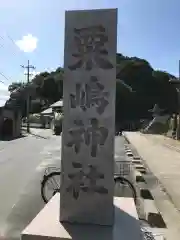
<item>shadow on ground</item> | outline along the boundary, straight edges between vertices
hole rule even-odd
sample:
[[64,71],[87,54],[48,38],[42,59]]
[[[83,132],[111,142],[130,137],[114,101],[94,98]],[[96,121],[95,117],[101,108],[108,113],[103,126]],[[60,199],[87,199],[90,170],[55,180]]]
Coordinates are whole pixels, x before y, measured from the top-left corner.
[[28,137],[24,134],[21,134],[21,135],[15,138],[10,136],[0,136],[0,141],[11,141],[16,140],[21,138]]

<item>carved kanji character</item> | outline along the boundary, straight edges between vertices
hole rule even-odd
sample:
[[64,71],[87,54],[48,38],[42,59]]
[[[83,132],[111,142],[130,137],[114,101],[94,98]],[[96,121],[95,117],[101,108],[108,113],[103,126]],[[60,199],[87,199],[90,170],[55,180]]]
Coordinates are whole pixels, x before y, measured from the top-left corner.
[[98,146],[100,145],[104,145],[106,140],[108,136],[108,129],[107,129],[104,127],[99,127],[99,123],[97,119],[96,118],[92,118],[91,121],[91,126],[89,127],[88,128],[84,134],[85,136],[85,141],[86,145],[91,145],[91,155],[92,157],[96,157],[97,155]]
[[92,69],[94,65],[100,68],[105,69],[111,69],[114,67],[113,66],[107,59],[108,52],[105,47],[105,43],[108,42],[108,37],[106,36],[105,29],[103,26],[99,25],[100,26],[95,26],[84,28],[79,28],[81,29],[74,28],[75,37],[74,38],[77,48],[77,52],[72,54],[73,57],[77,58],[77,62],[69,67],[70,70],[75,70],[79,68],[85,67],[86,70],[90,70]]
[[84,135],[83,135],[85,132],[84,124],[83,124],[82,120],[74,120],[75,127],[71,129],[70,128],[69,134],[71,135],[71,139],[67,144],[68,147],[73,147],[74,145],[75,152],[78,153],[79,153],[81,147],[81,143],[85,142],[84,141]]

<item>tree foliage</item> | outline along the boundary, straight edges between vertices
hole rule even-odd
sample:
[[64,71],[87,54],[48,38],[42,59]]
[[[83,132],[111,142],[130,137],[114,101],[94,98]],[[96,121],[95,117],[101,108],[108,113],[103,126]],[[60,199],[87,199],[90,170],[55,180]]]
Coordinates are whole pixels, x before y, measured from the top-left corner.
[[[154,70],[150,64],[146,60],[135,57],[126,57],[119,53],[117,55],[117,73],[116,96],[116,122],[120,122],[130,120],[135,120],[152,117],[148,110],[153,108],[154,104],[158,103],[160,107],[165,109],[170,113],[177,111],[177,93],[175,87],[169,83],[169,80],[175,77],[166,72]],[[22,84],[14,82],[8,87],[11,94],[10,98],[7,103],[8,107],[19,106],[24,114],[25,116],[26,108],[26,100],[29,93],[31,97],[31,112],[39,112],[43,109],[48,107],[49,105],[63,97],[63,89],[64,69],[59,67],[54,72],[43,72],[35,76],[30,84]],[[123,80],[124,83],[132,87],[133,91],[130,90],[118,80]]]

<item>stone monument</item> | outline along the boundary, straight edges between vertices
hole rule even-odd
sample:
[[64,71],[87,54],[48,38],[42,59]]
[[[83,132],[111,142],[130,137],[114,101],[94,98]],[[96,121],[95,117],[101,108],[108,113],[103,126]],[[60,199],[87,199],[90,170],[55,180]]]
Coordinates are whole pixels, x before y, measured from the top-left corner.
[[60,221],[64,222],[79,223],[86,223],[104,225],[112,225],[114,220],[114,208],[113,204],[114,186],[114,181],[113,177],[114,169],[114,152],[115,118],[116,58],[117,32],[117,9],[105,9],[107,10],[67,11],[65,17],[65,32],[64,73],[63,90],[64,116],[62,142],[61,184],[60,209]]
[[166,113],[166,111],[165,109],[161,109],[158,104],[155,104],[153,108],[154,109],[149,110],[149,112],[152,112],[152,116],[153,118],[148,125],[142,131],[143,133],[152,134],[159,134],[166,133],[168,128],[168,121],[170,118],[170,114]]
[[66,11],[65,22],[65,45],[64,64],[65,74],[63,83],[64,105],[64,114],[62,140],[61,185],[60,193],[56,194],[24,230],[21,235],[22,240],[54,239],[65,240],[90,240],[94,239],[101,240],[132,240],[130,239],[138,240],[142,239],[136,208],[132,198],[127,198],[113,197],[114,193],[114,147],[115,125],[115,97],[116,75],[116,49],[117,27],[117,9],[107,9],[105,10],[71,11]]

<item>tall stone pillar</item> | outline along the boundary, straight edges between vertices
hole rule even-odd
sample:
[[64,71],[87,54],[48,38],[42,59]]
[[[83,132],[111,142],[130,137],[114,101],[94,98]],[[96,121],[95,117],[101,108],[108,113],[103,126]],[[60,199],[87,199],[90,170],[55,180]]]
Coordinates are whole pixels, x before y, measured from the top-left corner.
[[101,10],[67,11],[65,17],[65,31],[64,72],[63,91],[64,116],[62,140],[62,148],[60,210],[60,221],[76,223],[86,223],[104,225],[113,225],[114,217],[114,207],[113,203],[114,187],[114,147],[115,125],[116,65],[117,25],[117,9]]

